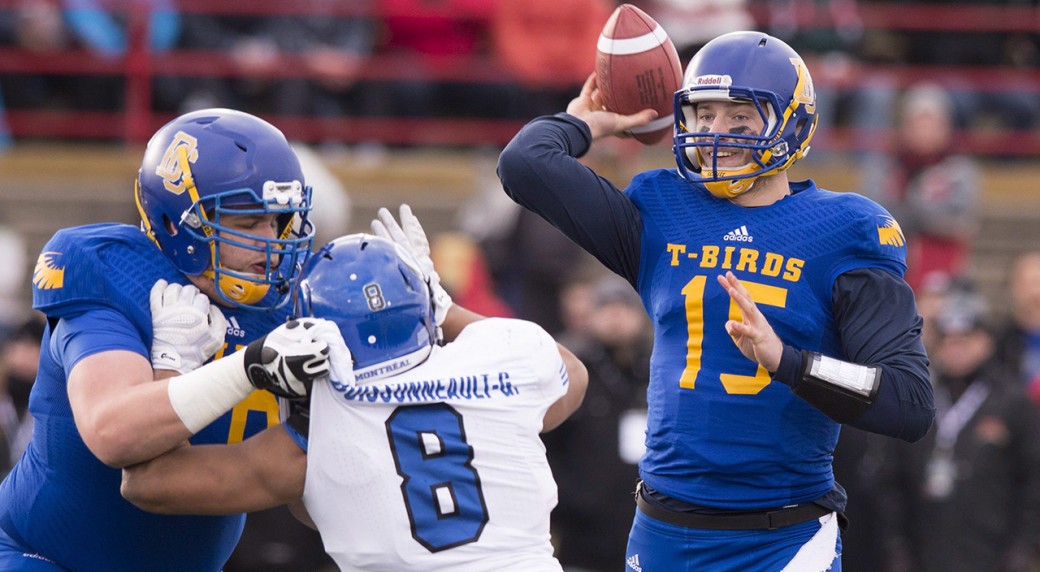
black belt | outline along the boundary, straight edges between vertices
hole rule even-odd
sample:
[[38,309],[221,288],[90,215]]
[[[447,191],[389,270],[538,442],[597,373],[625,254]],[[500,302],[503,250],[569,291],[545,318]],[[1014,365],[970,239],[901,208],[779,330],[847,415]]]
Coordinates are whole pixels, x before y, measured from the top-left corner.
[[813,503],[806,503],[765,511],[745,513],[710,515],[673,511],[655,504],[645,499],[641,487],[635,496],[639,510],[652,518],[681,527],[715,530],[743,530],[766,529],[771,530],[819,518],[834,511]]

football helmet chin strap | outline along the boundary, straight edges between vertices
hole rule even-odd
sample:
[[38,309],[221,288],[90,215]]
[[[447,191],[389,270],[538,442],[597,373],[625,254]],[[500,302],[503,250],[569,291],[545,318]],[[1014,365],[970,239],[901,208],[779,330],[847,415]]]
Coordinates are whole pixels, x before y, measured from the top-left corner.
[[226,271],[221,271],[218,278],[213,268],[203,272],[202,276],[214,281],[216,288],[226,297],[236,303],[246,305],[256,304],[265,297],[271,287],[267,284],[262,284],[230,274]]

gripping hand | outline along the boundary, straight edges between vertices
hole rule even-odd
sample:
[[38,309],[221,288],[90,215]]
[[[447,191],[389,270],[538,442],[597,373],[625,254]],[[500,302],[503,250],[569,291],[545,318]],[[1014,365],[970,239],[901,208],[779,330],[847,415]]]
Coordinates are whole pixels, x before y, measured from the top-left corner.
[[263,337],[249,344],[244,351],[244,366],[250,383],[256,388],[267,390],[279,396],[292,399],[307,397],[313,380],[329,375],[331,366],[330,355],[330,343],[326,340],[329,325],[335,329],[334,323],[315,318],[300,318],[281,325]]
[[377,214],[377,219],[372,222],[371,227],[374,234],[392,241],[411,253],[418,262],[430,289],[433,303],[435,322],[438,327],[442,325],[446,315],[453,302],[450,296],[440,283],[440,278],[434,267],[430,252],[429,241],[419,221],[407,204],[402,204],[399,210],[400,225],[387,208],[380,208]]
[[222,347],[227,327],[226,320],[216,305],[211,305],[208,297],[192,285],[182,285],[159,279],[150,290],[150,302],[153,330],[151,360],[154,369],[173,370],[183,374],[195,370],[211,358]]

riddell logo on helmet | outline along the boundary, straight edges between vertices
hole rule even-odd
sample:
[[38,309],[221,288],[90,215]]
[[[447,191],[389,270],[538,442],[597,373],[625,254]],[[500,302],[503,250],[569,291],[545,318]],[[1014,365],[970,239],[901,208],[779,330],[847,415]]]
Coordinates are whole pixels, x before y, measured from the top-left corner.
[[710,86],[729,87],[732,83],[732,78],[728,75],[706,75],[702,76],[695,77],[694,84],[697,86]]

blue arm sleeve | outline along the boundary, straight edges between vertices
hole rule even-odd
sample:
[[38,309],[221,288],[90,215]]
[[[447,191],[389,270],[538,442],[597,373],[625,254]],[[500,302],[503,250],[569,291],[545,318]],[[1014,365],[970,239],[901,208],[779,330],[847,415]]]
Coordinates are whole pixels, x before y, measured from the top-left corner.
[[633,202],[608,180],[599,176],[576,159],[587,152],[591,143],[591,134],[585,122],[567,114],[536,118],[523,128],[506,147],[499,158],[498,173],[506,193],[518,204],[538,214],[595,257],[608,268],[635,284],[638,271],[642,226],[641,218]]
[[118,350],[126,350],[140,354],[150,359],[149,349],[132,323],[127,317],[113,309],[105,306],[97,306],[73,316],[61,318],[57,323],[50,341],[66,373],[71,371],[74,366],[85,357],[105,351]]
[[[832,309],[842,342],[846,360],[857,364],[874,365],[881,367],[881,382],[873,403],[859,418],[849,424],[856,428],[913,442],[923,437],[931,426],[935,413],[932,388],[929,377],[927,356],[920,338],[922,321],[917,312],[913,291],[902,279],[887,271],[879,269],[859,269],[840,274],[833,288]],[[783,356],[774,378],[792,385],[801,376],[801,351],[785,344]]]

